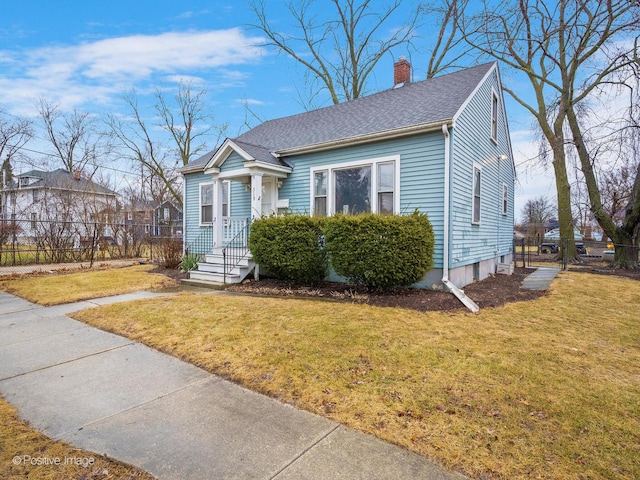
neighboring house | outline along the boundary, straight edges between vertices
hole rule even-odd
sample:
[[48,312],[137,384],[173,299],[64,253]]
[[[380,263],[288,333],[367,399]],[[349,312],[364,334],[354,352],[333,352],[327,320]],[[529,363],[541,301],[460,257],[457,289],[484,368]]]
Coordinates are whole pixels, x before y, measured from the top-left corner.
[[[79,172],[72,173],[63,169],[48,171],[32,170],[18,175],[2,189],[2,219],[15,221],[19,226],[20,241],[30,241],[45,234],[51,236],[53,231],[60,232],[61,237],[74,237],[73,243],[77,245],[84,239],[94,234],[96,224],[101,222],[105,218],[113,218],[117,209],[118,196],[115,192],[88,179],[82,177]],[[110,231],[101,231],[99,235],[111,235]]]
[[[246,242],[246,222],[264,215],[288,211],[317,215],[369,212],[384,214],[407,214],[417,210],[428,215],[435,232],[434,267],[417,286],[429,288],[460,287],[493,274],[499,263],[511,263],[514,225],[514,191],[515,171],[499,71],[496,63],[485,64],[410,84],[410,65],[402,58],[394,66],[395,86],[391,89],[340,104],[288,117],[267,121],[234,139],[226,139],[219,148],[193,161],[181,170],[184,178],[185,247],[188,252],[209,254],[191,278],[219,279],[221,249],[230,245],[235,249]],[[226,281],[240,281],[252,266],[245,260],[246,268],[230,270],[233,265],[226,266]]]
[[122,210],[123,222],[127,232],[136,239],[141,239],[152,234],[152,229],[154,213],[154,202],[143,200],[131,200],[129,203],[125,204]]
[[172,202],[168,200],[155,207],[153,221],[153,235],[157,236],[170,237],[182,236],[183,228],[183,218],[182,209],[177,206]]

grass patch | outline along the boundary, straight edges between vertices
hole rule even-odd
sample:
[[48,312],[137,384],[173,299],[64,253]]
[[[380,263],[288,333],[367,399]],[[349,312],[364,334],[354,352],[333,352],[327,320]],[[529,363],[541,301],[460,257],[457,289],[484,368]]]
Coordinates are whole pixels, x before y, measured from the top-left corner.
[[74,318],[142,342],[238,382],[247,387],[395,443],[476,478],[640,478],[640,283],[632,280],[563,271],[553,285],[550,294],[535,301],[509,304],[501,308],[483,310],[479,314],[424,312],[307,300],[188,294],[99,307],[72,314]]
[[[32,429],[19,419],[15,410],[11,405],[0,398],[0,478],[5,479],[31,478],[43,480],[83,479],[88,480],[113,478],[128,480],[134,479],[149,480],[156,478],[138,469],[71,446],[65,443],[52,440]],[[31,461],[43,463],[45,458],[52,462],[59,458],[60,465],[32,465]],[[20,462],[14,462],[14,457],[19,457]],[[79,465],[74,462],[78,459]]]
[[148,273],[155,268],[155,265],[138,265],[129,267],[86,271],[81,272],[47,275],[24,275],[20,277],[0,280],[0,289],[4,291],[41,305],[54,305],[133,292],[142,290],[162,288],[175,285],[175,281],[163,275]]

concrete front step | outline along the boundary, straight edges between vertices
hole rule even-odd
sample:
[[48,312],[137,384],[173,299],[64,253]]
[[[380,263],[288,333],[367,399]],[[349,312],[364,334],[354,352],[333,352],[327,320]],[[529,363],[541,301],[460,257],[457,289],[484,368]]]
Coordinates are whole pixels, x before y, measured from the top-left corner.
[[205,262],[198,262],[198,269],[190,272],[189,278],[194,280],[206,282],[235,283],[239,283],[248,276],[255,266],[250,253],[246,253],[239,263],[224,274],[224,257],[221,249],[216,248],[211,253],[205,254]]
[[[219,274],[224,275],[224,265],[220,263],[198,262],[198,267],[197,271],[209,273]],[[227,274],[236,274],[240,275],[244,274],[248,274],[253,267],[252,265],[239,265],[234,267],[227,271]]]
[[[211,264],[218,264],[222,265],[224,262],[224,256],[220,253],[210,253],[205,255],[205,259],[204,263]],[[238,263],[238,265],[247,267],[253,265],[252,257],[250,254],[246,254]]]
[[225,283],[239,283],[245,278],[248,273],[243,276],[239,274],[234,274],[230,273],[225,276],[223,273],[215,273],[196,270],[189,273],[189,280],[195,280],[204,282]]
[[185,285],[187,286],[205,288],[215,290],[223,290],[226,285],[222,282],[209,281],[192,279],[191,277],[187,279],[183,279],[180,281],[181,285]]

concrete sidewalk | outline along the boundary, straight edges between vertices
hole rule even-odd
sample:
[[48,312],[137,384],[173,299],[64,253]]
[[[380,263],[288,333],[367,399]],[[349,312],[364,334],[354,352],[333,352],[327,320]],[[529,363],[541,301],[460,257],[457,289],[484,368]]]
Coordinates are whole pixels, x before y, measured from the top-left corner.
[[147,297],[155,294],[141,293],[54,307],[41,307],[0,291],[0,394],[17,408],[22,418],[46,435],[139,467],[162,479],[406,479],[459,480],[467,477],[445,471],[420,456],[377,439],[351,430],[331,421],[252,392],[200,369],[125,338],[90,327],[67,317],[66,313],[95,305]]
[[549,289],[552,282],[560,271],[560,268],[554,267],[537,267],[535,271],[526,277],[522,283],[522,289],[539,290],[543,291]]

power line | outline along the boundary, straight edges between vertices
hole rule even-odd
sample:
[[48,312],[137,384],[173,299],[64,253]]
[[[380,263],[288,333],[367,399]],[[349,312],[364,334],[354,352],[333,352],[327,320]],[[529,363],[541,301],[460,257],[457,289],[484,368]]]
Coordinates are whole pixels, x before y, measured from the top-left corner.
[[[138,176],[138,174],[131,171],[127,171],[103,165],[99,165],[91,162],[87,162],[87,164],[97,168],[102,168],[125,174],[134,176]],[[54,157],[53,154],[36,150],[25,147],[19,147],[19,150],[23,150],[32,153],[43,155],[49,157]],[[17,146],[13,144],[12,148],[17,148]]]

